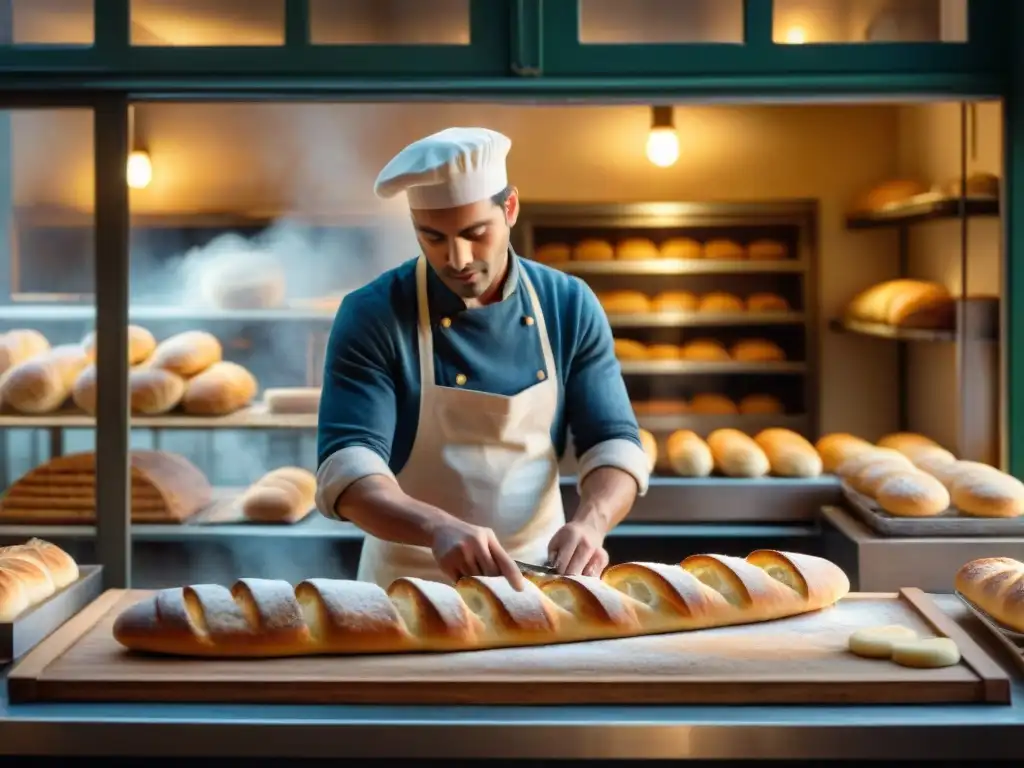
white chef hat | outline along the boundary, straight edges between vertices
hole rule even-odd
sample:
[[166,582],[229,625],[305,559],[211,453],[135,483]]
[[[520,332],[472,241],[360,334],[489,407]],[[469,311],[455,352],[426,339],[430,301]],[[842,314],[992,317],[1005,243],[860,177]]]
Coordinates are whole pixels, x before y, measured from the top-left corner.
[[423,138],[405,147],[381,171],[375,184],[375,193],[386,200],[406,190],[410,207],[414,209],[442,209],[475,203],[493,196],[505,189],[508,184],[506,158],[511,147],[511,139],[491,129],[453,127]]

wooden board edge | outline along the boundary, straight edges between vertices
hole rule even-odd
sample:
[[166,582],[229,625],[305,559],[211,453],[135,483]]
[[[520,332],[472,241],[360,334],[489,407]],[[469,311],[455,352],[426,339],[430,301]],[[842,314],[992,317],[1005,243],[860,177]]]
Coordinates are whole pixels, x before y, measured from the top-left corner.
[[899,592],[901,598],[905,601],[938,633],[954,641],[959,649],[962,659],[978,676],[982,685],[983,700],[989,703],[1008,704],[1012,703],[1010,677],[999,663],[994,660],[956,621],[942,611],[924,591],[918,588],[902,588]]
[[29,702],[36,700],[36,684],[50,664],[62,655],[87,632],[93,628],[128,593],[124,590],[115,589],[106,591],[46,638],[17,662],[8,674],[8,696],[11,703]]
[[1009,637],[1003,633],[990,617],[978,608],[964,601],[965,606],[994,637],[996,642],[1010,657],[1013,663],[1022,674],[1024,674],[1024,647],[1018,645]]

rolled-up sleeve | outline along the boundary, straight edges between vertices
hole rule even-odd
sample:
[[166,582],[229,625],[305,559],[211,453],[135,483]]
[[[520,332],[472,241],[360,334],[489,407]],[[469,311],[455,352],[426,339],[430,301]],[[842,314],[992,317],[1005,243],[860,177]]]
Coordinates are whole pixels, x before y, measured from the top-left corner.
[[318,421],[317,509],[326,517],[337,518],[336,503],[341,495],[353,482],[372,475],[394,476],[389,465],[397,411],[394,380],[395,345],[379,315],[387,309],[357,292],[349,295],[341,303],[328,340]]
[[578,281],[579,292],[575,352],[568,369],[565,382],[565,408],[578,462],[578,486],[595,469],[608,466],[620,469],[631,475],[637,482],[639,496],[646,494],[650,477],[649,462],[640,442],[638,425],[614,350],[614,342],[611,328],[596,296],[588,285]]

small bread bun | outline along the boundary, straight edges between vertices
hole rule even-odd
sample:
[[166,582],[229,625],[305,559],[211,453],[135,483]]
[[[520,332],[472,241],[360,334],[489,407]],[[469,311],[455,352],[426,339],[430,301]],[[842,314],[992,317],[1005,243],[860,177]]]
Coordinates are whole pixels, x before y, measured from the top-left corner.
[[705,243],[704,250],[704,255],[706,259],[713,260],[742,260],[746,259],[747,255],[746,249],[741,245],[733,241],[725,239],[714,239]]
[[[137,365],[145,361],[151,356],[157,347],[157,341],[150,331],[138,325],[128,325],[127,329],[128,343],[128,359],[129,365]],[[96,359],[96,333],[92,330],[83,338],[82,345],[92,361]]]
[[690,410],[693,414],[704,415],[734,415],[739,412],[736,404],[729,398],[723,395],[715,393],[700,393],[693,396],[690,403]]
[[672,472],[681,477],[708,477],[714,469],[714,461],[711,450],[707,443],[691,430],[679,430],[672,433],[666,441],[667,462]]
[[535,248],[533,258],[535,261],[546,264],[552,264],[563,263],[569,261],[571,257],[571,249],[569,245],[564,243],[546,243]]
[[897,464],[904,467],[908,471],[914,468],[911,460],[894,449],[879,448],[868,443],[869,449],[856,452],[836,466],[834,470],[835,474],[844,479],[852,478],[867,466],[884,461],[893,464]]
[[847,483],[856,491],[874,500],[881,485],[891,476],[895,474],[912,472],[913,468],[901,462],[890,459],[883,459],[867,464],[855,474],[846,478]]
[[785,298],[776,294],[770,293],[754,293],[747,297],[746,304],[747,311],[752,312],[786,312],[790,310],[789,304]]
[[634,361],[647,359],[647,347],[643,343],[630,339],[614,339],[614,352],[617,358],[621,361]]
[[762,261],[785,260],[788,256],[788,249],[785,243],[767,239],[761,239],[751,242],[747,247],[747,257],[752,260]]
[[572,259],[579,261],[610,261],[614,259],[615,253],[613,246],[608,241],[592,238],[588,238],[577,243],[572,253]]
[[776,415],[784,413],[784,407],[781,401],[775,396],[766,394],[753,394],[743,397],[739,402],[738,406],[740,414]]
[[700,304],[697,295],[687,291],[667,291],[655,295],[651,301],[650,309],[654,312],[696,312]]
[[899,432],[886,435],[877,442],[878,447],[889,448],[902,452],[906,448],[925,446],[930,447],[941,447],[938,443],[929,438],[917,433],[905,432]]
[[783,349],[773,341],[755,338],[740,340],[730,348],[730,357],[736,361],[757,363],[776,362],[786,361],[786,355]]
[[816,442],[815,447],[823,461],[823,472],[836,472],[839,465],[855,455],[876,448],[873,444],[851,434],[838,432],[824,435]]
[[680,346],[673,344],[652,344],[647,346],[646,353],[646,359],[651,360],[680,360],[682,352]]
[[695,339],[683,344],[681,355],[682,359],[694,362],[724,362],[730,360],[730,355],[723,345],[714,339]]
[[615,250],[615,258],[618,260],[629,261],[652,260],[657,259],[659,255],[658,247],[650,240],[646,238],[627,238],[618,243]]
[[998,518],[1013,518],[1024,514],[1024,483],[1009,475],[1000,472],[972,471],[968,470],[960,473],[951,484],[950,492],[952,503],[962,514],[975,517]]
[[950,495],[946,488],[935,478],[921,471],[915,469],[907,472],[898,472],[888,476],[878,488],[875,497],[878,504],[885,512],[898,517],[931,517],[946,511],[950,505]]
[[738,297],[729,293],[716,291],[704,295],[700,299],[698,307],[698,311],[702,312],[727,313],[736,313],[745,311],[745,306],[743,301]]
[[611,314],[621,313],[625,314],[632,313],[648,313],[651,309],[650,301],[646,295],[638,291],[626,290],[603,292],[597,295],[599,302],[606,313]]
[[690,238],[671,238],[663,242],[659,250],[659,256],[663,259],[675,259],[679,260],[688,259],[699,259],[703,258],[703,247],[700,242]]
[[925,446],[919,446],[907,449],[904,453],[916,467],[935,476],[942,471],[942,467],[955,464],[957,460],[954,454],[942,448]]

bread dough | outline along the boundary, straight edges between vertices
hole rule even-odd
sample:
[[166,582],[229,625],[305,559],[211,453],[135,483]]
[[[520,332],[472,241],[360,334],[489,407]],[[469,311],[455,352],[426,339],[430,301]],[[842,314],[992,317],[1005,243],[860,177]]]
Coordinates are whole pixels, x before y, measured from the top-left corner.
[[912,630],[901,625],[888,625],[876,627],[859,629],[851,634],[848,644],[849,650],[854,654],[863,658],[886,659],[892,657],[894,643],[909,643],[917,640],[917,634]]
[[925,669],[947,667],[954,666],[960,662],[961,656],[959,650],[954,641],[948,638],[943,637],[920,640],[893,643],[891,660],[902,666]]

